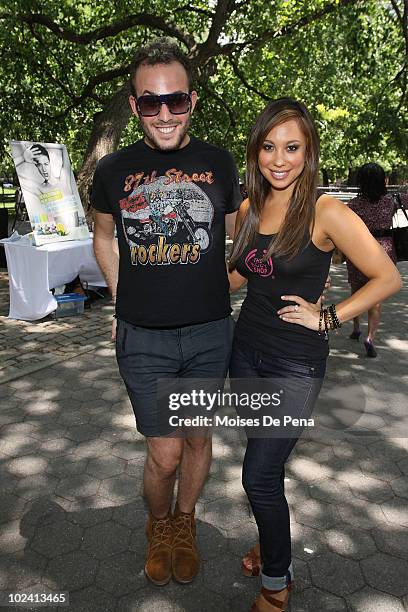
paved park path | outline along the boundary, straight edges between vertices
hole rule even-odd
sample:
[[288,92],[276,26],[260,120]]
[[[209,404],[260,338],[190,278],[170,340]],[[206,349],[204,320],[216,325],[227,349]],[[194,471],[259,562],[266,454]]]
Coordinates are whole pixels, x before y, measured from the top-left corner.
[[[80,318],[26,322],[8,320],[7,274],[0,271],[0,590],[32,592],[69,591],[69,611],[212,612],[247,612],[259,586],[257,578],[244,578],[240,572],[240,557],[255,540],[256,531],[239,479],[244,448],[242,435],[234,431],[217,431],[214,441],[214,459],[210,475],[197,508],[199,541],[202,559],[201,571],[194,584],[183,586],[172,583],[159,589],[148,584],[143,574],[145,506],[142,495],[144,441],[134,430],[133,414],[118,374],[109,335],[112,307],[102,300]],[[359,406],[358,437],[352,434],[305,438],[298,444],[287,469],[286,490],[292,513],[293,551],[297,587],[291,602],[291,612],[401,612],[408,609],[408,428],[407,424],[408,350],[408,291],[407,287],[386,303],[378,341],[379,357],[368,361],[361,343],[349,341],[350,323],[333,339],[325,393],[335,402],[331,420],[343,420],[343,410],[336,411],[336,403],[345,399],[347,419],[354,409],[348,396],[356,390]],[[344,265],[332,268],[333,286],[328,301],[340,301],[348,292]],[[407,286],[408,264],[399,265]],[[243,296],[234,298],[235,314]]]

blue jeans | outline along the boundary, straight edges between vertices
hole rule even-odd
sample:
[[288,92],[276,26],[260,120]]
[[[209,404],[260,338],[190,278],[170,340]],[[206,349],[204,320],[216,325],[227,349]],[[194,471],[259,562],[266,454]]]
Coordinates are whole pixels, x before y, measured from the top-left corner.
[[[284,492],[284,466],[297,441],[296,437],[267,437],[263,438],[248,438],[243,467],[242,482],[250,503],[258,527],[262,564],[261,578],[263,586],[268,589],[277,590],[285,588],[293,579],[291,556],[290,523],[288,504]],[[326,359],[314,362],[302,363],[279,357],[273,357],[255,350],[242,342],[234,341],[230,366],[230,379],[239,378],[268,378],[287,379],[289,386],[292,380],[296,391],[296,401],[292,401],[290,409],[292,417],[306,418],[310,417],[324,378],[326,363]],[[234,389],[234,380],[230,384]]]

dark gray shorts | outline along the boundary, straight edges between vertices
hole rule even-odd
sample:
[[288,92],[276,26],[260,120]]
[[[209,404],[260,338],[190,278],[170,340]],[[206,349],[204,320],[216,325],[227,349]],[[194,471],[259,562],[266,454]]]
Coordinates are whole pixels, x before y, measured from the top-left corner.
[[116,353],[120,373],[125,383],[136,419],[136,426],[139,432],[146,436],[159,436],[171,433],[171,428],[164,432],[157,391],[158,389],[157,380],[166,378],[225,379],[227,374],[230,360],[234,327],[234,319],[230,316],[216,321],[173,329],[159,329],[139,327],[122,320],[117,320]]

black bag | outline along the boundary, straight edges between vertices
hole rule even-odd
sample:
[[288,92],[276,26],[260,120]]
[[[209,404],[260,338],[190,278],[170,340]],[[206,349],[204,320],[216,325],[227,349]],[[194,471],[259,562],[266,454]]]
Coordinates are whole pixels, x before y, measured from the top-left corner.
[[[393,220],[392,233],[395,250],[398,261],[408,261],[408,225],[403,227],[398,227],[394,226],[394,218]],[[402,210],[408,222],[408,217],[406,209],[402,201],[399,192],[395,196],[396,203],[396,207],[395,214],[398,210]]]

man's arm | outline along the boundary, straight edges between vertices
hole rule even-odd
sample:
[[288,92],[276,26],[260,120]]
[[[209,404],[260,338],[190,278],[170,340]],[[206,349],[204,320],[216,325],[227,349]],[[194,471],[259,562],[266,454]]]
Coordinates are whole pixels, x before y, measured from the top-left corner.
[[225,215],[225,223],[226,233],[233,241],[235,234],[235,228],[237,213],[239,211],[234,211],[236,212],[230,213]]
[[116,302],[116,294],[118,278],[119,260],[119,254],[117,242],[114,236],[115,221],[112,215],[108,213],[102,213],[95,211],[94,236],[93,244],[95,256],[98,264],[105,278],[114,303]]
[[[95,256],[98,264],[106,280],[109,289],[111,293],[113,302],[116,303],[116,295],[118,278],[119,260],[119,254],[117,242],[114,236],[115,221],[112,215],[108,213],[102,213],[95,211],[94,234],[94,238],[93,243]],[[113,319],[111,338],[115,341],[116,335],[116,318]]]

